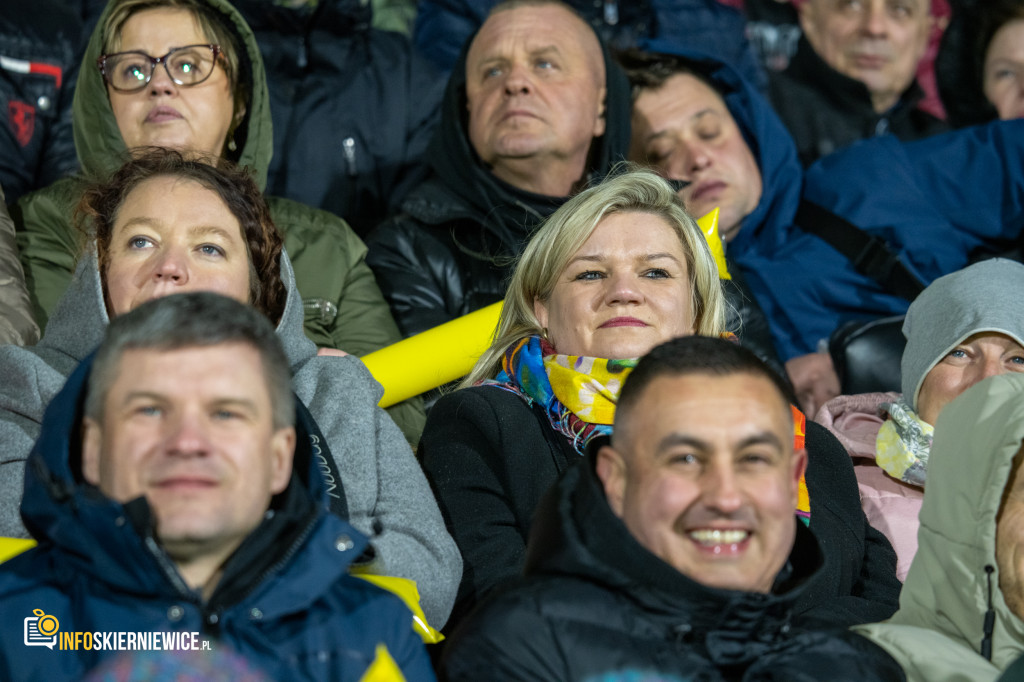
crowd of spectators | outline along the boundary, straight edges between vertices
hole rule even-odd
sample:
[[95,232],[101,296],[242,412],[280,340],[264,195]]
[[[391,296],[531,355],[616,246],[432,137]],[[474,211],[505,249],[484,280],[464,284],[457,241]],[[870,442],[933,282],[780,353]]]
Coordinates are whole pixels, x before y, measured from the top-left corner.
[[[11,5],[0,24],[0,230],[0,562],[6,541],[38,545],[0,564],[0,602],[13,617],[0,631],[2,679],[76,679],[120,668],[153,680],[203,662],[197,651],[138,657],[90,647],[53,663],[33,638],[80,633],[190,631],[245,679],[723,679],[1024,680],[1024,458],[1024,330],[1017,306],[1024,280],[1024,0],[39,0]],[[463,381],[381,408],[381,387],[359,358],[502,300],[504,308]],[[406,356],[410,372],[454,361],[440,345],[429,356]]]

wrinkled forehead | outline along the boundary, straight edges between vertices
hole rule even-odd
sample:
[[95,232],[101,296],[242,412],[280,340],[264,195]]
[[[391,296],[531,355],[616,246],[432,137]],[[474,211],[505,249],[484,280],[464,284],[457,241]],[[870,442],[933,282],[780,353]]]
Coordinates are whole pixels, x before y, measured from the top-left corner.
[[489,16],[472,40],[467,56],[467,67],[485,60],[511,57],[512,50],[520,48],[529,53],[548,51],[553,51],[589,62],[594,74],[603,81],[605,65],[600,44],[595,33],[586,22],[569,9],[555,4],[539,4],[514,6],[506,9],[500,9]]
[[[912,10],[912,16],[922,20],[936,13],[939,0],[864,0],[859,4],[871,5],[877,3],[882,9],[895,11],[904,8]],[[825,16],[838,15],[856,16],[851,10],[849,0],[793,0],[798,9],[801,5],[812,5],[815,11]]]

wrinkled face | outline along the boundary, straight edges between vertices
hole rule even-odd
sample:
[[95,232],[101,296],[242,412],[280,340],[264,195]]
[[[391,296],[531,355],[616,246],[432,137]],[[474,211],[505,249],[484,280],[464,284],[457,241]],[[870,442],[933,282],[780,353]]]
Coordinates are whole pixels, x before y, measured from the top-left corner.
[[[222,154],[235,115],[230,80],[222,67],[216,67],[209,79],[195,86],[179,86],[172,81],[163,65],[157,65],[149,84],[138,92],[124,93],[108,88],[110,103],[122,137],[127,147],[154,146],[195,151],[214,156]],[[212,42],[201,30],[192,13],[184,9],[160,8],[140,11],[132,15],[123,25],[118,52],[141,51],[153,57],[161,57],[173,48]]]
[[999,571],[999,587],[1010,610],[1019,618],[1024,618],[1024,477],[1021,473],[1022,452],[1017,453],[1011,473],[1005,489],[997,518],[996,539],[996,558]]
[[559,353],[620,359],[642,356],[656,345],[669,339],[694,333],[693,299],[684,248],[675,232],[661,217],[646,213],[625,212],[610,214],[600,222],[560,275],[547,301],[535,300],[534,310],[541,326],[547,328],[550,342]]
[[610,505],[641,545],[691,579],[711,587],[768,593],[794,545],[798,483],[806,464],[805,452],[794,453],[791,414],[787,403],[768,378],[747,374],[720,376],[694,374],[660,377],[651,382],[628,415],[628,425],[616,420],[615,447],[601,448],[597,466]]
[[800,24],[812,47],[836,71],[864,83],[871,94],[875,110],[880,113],[892,107],[913,80],[919,63],[924,54],[934,19],[930,12],[930,0],[806,0],[800,7]]
[[692,75],[678,74],[668,79],[660,89],[642,91],[633,106],[631,157],[638,162],[650,165],[667,178],[690,182],[679,192],[688,210],[693,216],[703,216],[715,207],[719,207],[719,227],[721,235],[728,241],[737,234],[745,217],[757,207],[762,193],[762,180],[760,170],[740,130],[719,94]]
[[249,303],[250,269],[249,258],[238,221],[216,193],[191,180],[164,176],[142,182],[128,195],[117,214],[112,233],[105,276],[109,316],[115,317],[153,298],[190,291],[211,291]]
[[604,68],[600,47],[592,31],[568,10],[551,5],[501,11],[487,19],[472,43],[466,62],[466,86],[470,141],[480,158],[501,177],[502,165],[522,159],[533,159],[577,163],[582,171],[593,138],[603,134]]
[[918,417],[933,426],[943,407],[969,388],[987,377],[1010,372],[1024,372],[1024,349],[1015,341],[1004,334],[993,332],[983,332],[969,337],[942,358],[938,364],[929,371],[921,385],[917,401]]
[[1016,19],[1005,24],[994,34],[985,56],[983,85],[985,96],[997,110],[1000,119],[1006,120],[1024,117],[1024,19]]
[[229,344],[173,350],[135,349],[126,351],[105,400],[102,424],[86,418],[83,433],[83,476],[110,498],[123,503],[144,495],[155,514],[157,535],[172,557],[179,561],[200,554],[231,552],[261,521],[273,494],[283,491],[289,479],[295,436],[293,428],[273,429],[271,400],[258,351],[246,343]]

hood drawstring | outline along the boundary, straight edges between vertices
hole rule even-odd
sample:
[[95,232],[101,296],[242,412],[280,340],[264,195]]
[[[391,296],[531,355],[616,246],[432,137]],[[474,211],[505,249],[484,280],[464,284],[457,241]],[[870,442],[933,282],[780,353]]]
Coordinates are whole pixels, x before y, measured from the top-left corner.
[[981,642],[981,654],[986,660],[991,661],[992,657],[992,640],[994,627],[995,615],[992,600],[992,575],[995,569],[992,565],[985,565],[985,571],[987,575],[988,591],[988,607],[984,617],[983,634],[983,638]]

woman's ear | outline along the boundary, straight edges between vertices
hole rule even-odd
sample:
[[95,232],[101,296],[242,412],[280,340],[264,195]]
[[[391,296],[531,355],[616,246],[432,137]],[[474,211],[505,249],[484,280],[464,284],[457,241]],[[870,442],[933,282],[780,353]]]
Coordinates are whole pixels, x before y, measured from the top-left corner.
[[533,303],[533,311],[541,327],[546,329],[548,326],[548,310],[546,304],[539,297],[535,297]]

